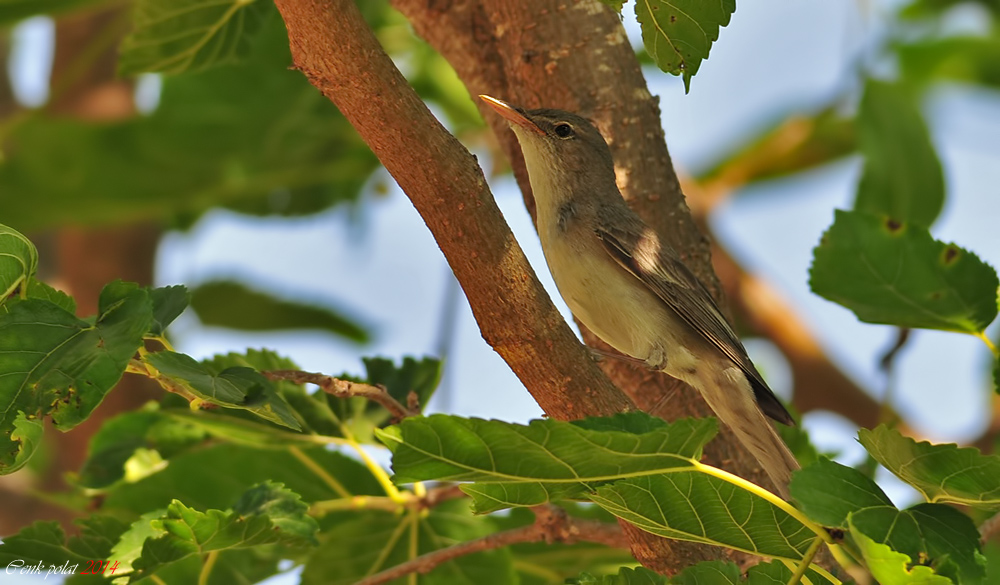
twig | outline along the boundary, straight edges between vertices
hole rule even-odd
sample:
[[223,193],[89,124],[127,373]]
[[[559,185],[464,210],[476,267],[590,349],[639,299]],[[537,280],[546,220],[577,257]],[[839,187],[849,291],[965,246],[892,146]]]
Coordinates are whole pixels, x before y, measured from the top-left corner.
[[379,585],[412,573],[427,573],[442,564],[458,557],[523,542],[556,542],[571,544],[580,541],[594,542],[617,548],[627,548],[627,541],[619,525],[568,517],[563,509],[548,505],[533,508],[537,520],[531,525],[495,533],[438,550],[415,558],[360,580],[354,585]]
[[264,376],[273,381],[289,381],[297,384],[310,383],[319,387],[325,392],[339,398],[347,398],[356,396],[363,397],[378,403],[387,409],[393,416],[395,422],[411,416],[416,416],[421,413],[416,408],[404,406],[388,393],[384,388],[367,384],[353,382],[321,374],[294,370],[277,370],[262,372]]

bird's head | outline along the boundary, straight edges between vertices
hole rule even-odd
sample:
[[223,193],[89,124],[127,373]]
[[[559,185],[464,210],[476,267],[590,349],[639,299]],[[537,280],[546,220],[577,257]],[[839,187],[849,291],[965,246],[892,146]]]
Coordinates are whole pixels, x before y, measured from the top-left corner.
[[598,174],[614,178],[614,169],[610,151],[602,135],[590,121],[576,114],[556,109],[542,109],[526,110],[504,101],[485,95],[479,96],[509,122],[521,145],[530,176],[537,172],[579,174],[587,176]]

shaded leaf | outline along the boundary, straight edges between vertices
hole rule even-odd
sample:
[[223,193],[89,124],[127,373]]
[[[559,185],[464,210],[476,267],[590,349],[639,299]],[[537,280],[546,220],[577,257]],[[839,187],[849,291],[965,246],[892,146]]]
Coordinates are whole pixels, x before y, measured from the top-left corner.
[[272,13],[269,3],[258,0],[230,0],[221,2],[202,0],[138,0],[135,4],[132,18],[133,30],[123,41],[120,48],[119,72],[123,75],[151,72],[174,74],[190,71],[196,72],[245,59],[249,53],[251,41],[260,28],[262,20]]
[[855,202],[855,209],[875,215],[888,217],[899,222],[928,228],[939,215],[944,203],[945,189],[943,170],[922,115],[910,95],[899,86],[873,80],[868,80],[859,110],[857,126],[860,149],[864,157],[864,165]]
[[908,555],[894,551],[888,546],[873,540],[860,531],[855,529],[852,524],[851,534],[861,553],[869,570],[878,582],[882,585],[950,585],[954,583],[948,578],[938,575],[929,567],[918,565],[912,565],[913,561]]
[[[76,522],[80,529],[80,535],[68,538],[57,522],[36,522],[24,528],[15,535],[5,536],[0,547],[0,563],[11,573],[19,567],[30,567],[41,563],[43,572],[50,567],[56,568],[63,567],[73,573],[79,573],[87,568],[87,561],[104,560],[109,557],[112,546],[126,529],[128,524],[107,516],[93,516]],[[74,583],[107,583],[100,576],[89,576],[81,579],[78,574],[74,579]]]
[[690,80],[697,72],[703,59],[707,59],[712,43],[718,39],[720,27],[728,25],[731,15],[736,10],[735,0],[722,0],[718,2],[704,2],[697,0],[637,0],[635,9],[637,18],[641,26],[643,41],[647,50],[661,70],[676,75],[683,75],[686,90],[690,88]]
[[[402,515],[372,510],[351,513],[335,524],[336,529],[327,533],[320,547],[307,562],[301,579],[302,585],[348,585],[363,577],[421,555],[468,540],[485,536],[494,530],[488,518],[471,516],[464,501],[449,501],[427,511],[426,515],[406,514]],[[422,585],[480,585],[484,583],[517,583],[509,552],[503,548],[459,557],[436,567],[420,579]]]
[[250,368],[238,367],[228,368],[220,372],[215,372],[187,355],[168,351],[144,355],[143,359],[175,384],[182,386],[200,399],[219,406],[246,410],[268,421],[297,430],[301,428],[286,401],[278,395],[272,383],[264,376]]
[[[253,485],[268,481],[280,482],[308,502],[337,499],[346,495],[385,495],[383,490],[364,465],[344,455],[318,447],[303,449],[296,456],[287,451],[254,449],[230,444],[221,444],[179,454],[170,460],[170,464],[159,472],[134,483],[115,484],[105,496],[105,509],[139,515],[155,508],[166,508],[175,498],[197,509],[226,509]],[[321,470],[323,477],[317,475],[317,470]],[[335,485],[325,478],[333,478]]]
[[980,550],[979,533],[975,525],[968,516],[949,506],[938,504],[919,504],[906,511],[916,520],[924,544],[923,549],[931,559],[937,562],[945,561],[954,564],[957,569],[956,582],[971,585],[987,583],[985,561]]
[[152,320],[152,306],[148,292],[135,285],[118,281],[106,286],[99,297],[99,312],[94,323],[81,320],[50,302],[30,299],[17,303],[7,314],[0,314],[0,370],[8,374],[0,378],[0,403],[3,407],[0,417],[0,431],[8,437],[0,440],[0,473],[17,458],[18,446],[9,439],[19,411],[30,417],[50,415],[58,428],[68,430],[86,419],[121,377],[129,360],[139,348]]
[[646,531],[663,537],[727,547],[765,556],[800,561],[817,536],[815,532],[782,508],[756,494],[713,475],[692,469],[672,471],[666,474],[631,478],[599,487],[588,497],[604,509]]
[[680,575],[668,581],[666,577],[643,567],[622,567],[617,574],[600,577],[596,577],[588,573],[583,574],[578,578],[569,580],[566,582],[575,585],[665,585],[676,581]]
[[154,573],[164,566],[191,556],[229,549],[252,547],[280,542],[295,545],[315,540],[315,534],[318,529],[317,522],[306,514],[307,506],[300,501],[297,495],[279,485],[270,483],[252,487],[231,512],[213,509],[202,512],[186,506],[176,500],[167,506],[165,514],[152,522],[153,529],[163,533],[159,537],[145,540],[140,558],[133,560],[132,566],[138,573],[138,578]]
[[153,324],[150,333],[154,335],[162,335],[166,329],[184,310],[190,302],[191,296],[184,285],[165,286],[149,290],[153,305]]
[[948,502],[980,507],[994,507],[1000,504],[1000,456],[981,454],[978,449],[961,447],[955,444],[945,444],[935,445],[928,442],[918,442],[880,424],[875,430],[863,429],[859,430],[859,440],[875,459],[902,480],[915,488],[931,502]]
[[167,413],[149,408],[142,410],[127,412],[106,420],[91,440],[88,451],[88,456],[77,479],[79,485],[93,489],[107,487],[125,476],[126,463],[138,449],[154,449],[164,460],[203,442],[207,435],[204,431],[194,426],[173,420]]
[[620,14],[622,10],[626,0],[601,0],[601,2]]
[[816,294],[849,308],[863,321],[908,327],[937,329],[970,333],[980,332],[997,316],[997,273],[974,254],[954,245],[934,240],[926,229],[864,213],[836,210],[834,222],[815,249],[809,284]]
[[865,508],[885,506],[893,507],[892,502],[873,480],[856,470],[827,459],[821,459],[814,464],[794,473],[789,486],[789,491],[799,507],[811,519],[825,526],[847,527],[847,519],[849,514]]
[[347,317],[329,308],[313,304],[278,299],[266,293],[251,289],[240,283],[229,281],[216,281],[199,285],[192,293],[191,305],[202,322],[206,325],[226,327],[239,330],[262,331],[293,329],[318,329],[361,343],[369,342],[369,334],[364,328]]

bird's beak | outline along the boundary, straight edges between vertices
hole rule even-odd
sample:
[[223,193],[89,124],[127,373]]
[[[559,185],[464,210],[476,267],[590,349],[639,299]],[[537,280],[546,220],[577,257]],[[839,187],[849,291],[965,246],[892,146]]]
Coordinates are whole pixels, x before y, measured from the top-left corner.
[[546,133],[541,129],[518,108],[506,102],[487,95],[480,95],[479,97],[499,113],[503,117],[511,123],[522,127],[537,134],[543,135]]

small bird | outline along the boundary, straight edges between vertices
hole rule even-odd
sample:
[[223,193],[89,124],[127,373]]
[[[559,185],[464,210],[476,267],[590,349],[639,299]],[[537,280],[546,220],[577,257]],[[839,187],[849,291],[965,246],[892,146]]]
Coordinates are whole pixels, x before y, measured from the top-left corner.
[[617,350],[696,388],[723,423],[729,426],[758,461],[782,495],[787,498],[790,474],[800,466],[764,415],[791,426],[795,422],[755,368],[741,342],[705,287],[681,261],[677,252],[628,207],[617,186],[611,153],[602,135],[588,120],[572,113],[553,109],[526,110],[487,95],[479,96],[509,122],[522,148],[537,211],[537,227],[544,255],[558,289],[575,317],[597,336]]

